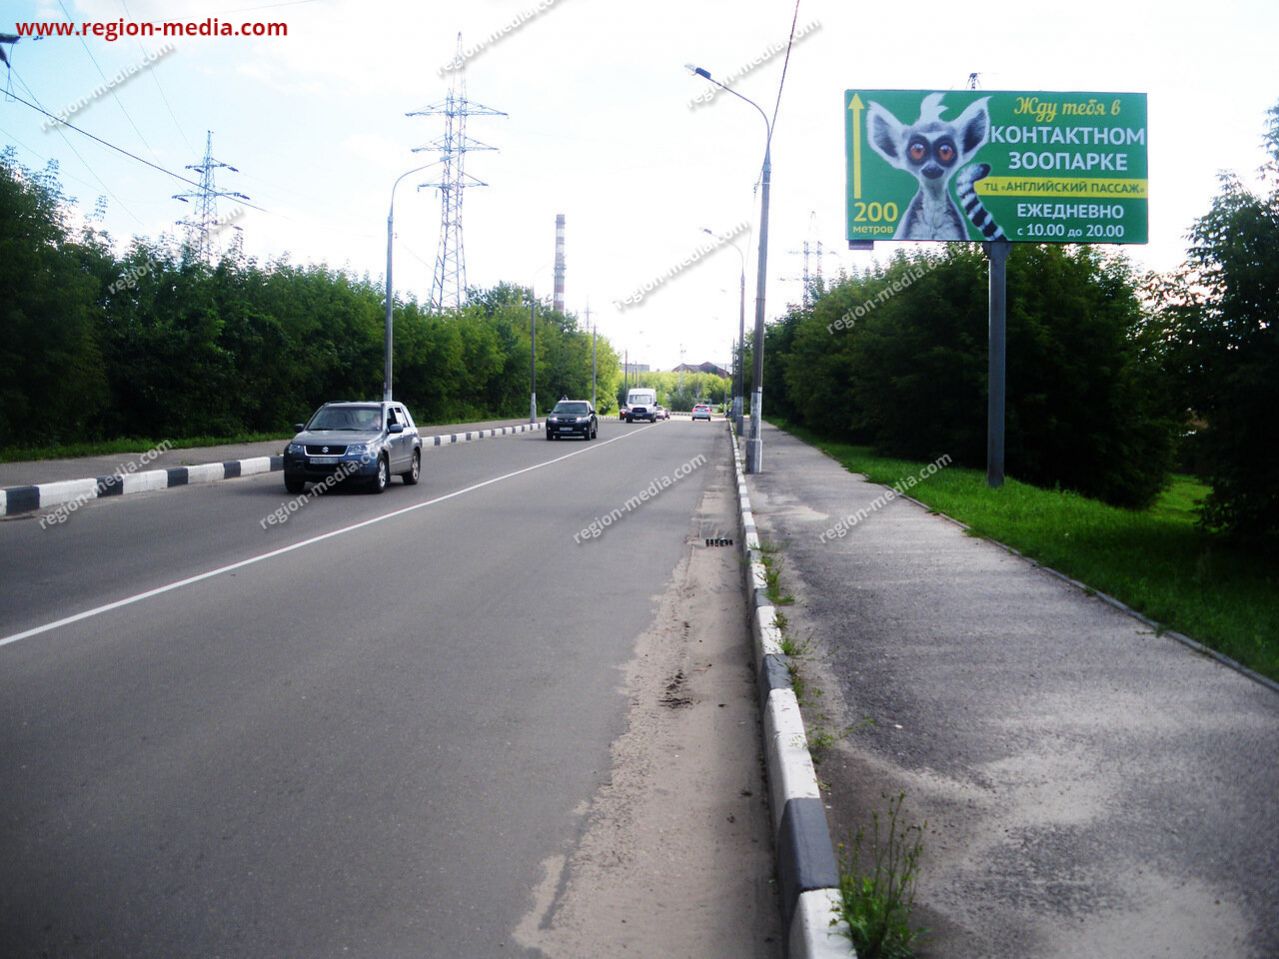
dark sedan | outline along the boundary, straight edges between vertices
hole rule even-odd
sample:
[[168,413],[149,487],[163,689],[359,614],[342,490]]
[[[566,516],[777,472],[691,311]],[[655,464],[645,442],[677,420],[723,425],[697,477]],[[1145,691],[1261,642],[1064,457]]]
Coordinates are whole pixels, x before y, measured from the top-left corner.
[[547,441],[566,436],[580,436],[587,440],[593,440],[598,434],[598,420],[594,409],[589,401],[564,399],[558,402],[548,415],[545,427]]

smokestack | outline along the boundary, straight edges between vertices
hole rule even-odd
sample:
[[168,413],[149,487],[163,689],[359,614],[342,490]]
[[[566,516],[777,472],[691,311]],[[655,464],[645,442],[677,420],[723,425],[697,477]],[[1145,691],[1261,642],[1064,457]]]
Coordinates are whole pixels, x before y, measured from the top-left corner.
[[564,214],[557,214],[556,219],[556,229],[553,309],[563,314],[565,307],[565,218]]

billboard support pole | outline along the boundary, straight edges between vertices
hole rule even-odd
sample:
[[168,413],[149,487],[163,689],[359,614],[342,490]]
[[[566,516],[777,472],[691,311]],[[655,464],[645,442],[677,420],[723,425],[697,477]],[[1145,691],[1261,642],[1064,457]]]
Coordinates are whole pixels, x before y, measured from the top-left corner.
[[1012,244],[1005,238],[982,244],[989,260],[989,337],[988,360],[987,487],[1000,488],[1004,481],[1005,419],[1006,285],[1006,266]]

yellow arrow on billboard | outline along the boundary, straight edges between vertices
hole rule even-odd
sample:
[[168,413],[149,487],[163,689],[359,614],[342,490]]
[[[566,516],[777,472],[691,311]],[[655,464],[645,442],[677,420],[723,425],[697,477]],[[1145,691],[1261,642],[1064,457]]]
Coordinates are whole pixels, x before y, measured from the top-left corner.
[[855,199],[861,198],[862,193],[861,184],[861,128],[860,117],[865,104],[855,92],[849,103],[849,108],[853,113],[853,140],[852,151],[853,173],[853,195]]

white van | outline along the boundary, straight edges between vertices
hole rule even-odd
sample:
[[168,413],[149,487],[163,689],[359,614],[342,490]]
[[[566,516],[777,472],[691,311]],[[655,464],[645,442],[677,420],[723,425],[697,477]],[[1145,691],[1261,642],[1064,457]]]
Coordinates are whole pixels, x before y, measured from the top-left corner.
[[647,420],[655,423],[658,414],[656,407],[656,390],[649,388],[637,388],[628,391],[627,398],[627,410],[625,418],[628,423],[638,420]]

